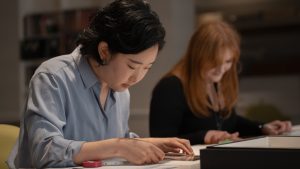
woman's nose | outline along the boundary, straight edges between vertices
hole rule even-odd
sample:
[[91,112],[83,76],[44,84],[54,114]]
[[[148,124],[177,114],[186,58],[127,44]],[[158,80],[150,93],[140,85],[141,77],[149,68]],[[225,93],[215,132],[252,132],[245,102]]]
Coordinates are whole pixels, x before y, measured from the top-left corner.
[[223,72],[223,70],[222,66],[217,66],[219,67],[216,67],[215,71],[217,72],[215,73],[219,73],[218,74]]
[[136,83],[138,79],[138,73],[135,73],[129,77],[129,82],[132,83]]
[[221,73],[222,73],[226,72],[226,68],[227,69],[225,64],[224,64],[220,66],[219,65],[219,70],[217,70]]

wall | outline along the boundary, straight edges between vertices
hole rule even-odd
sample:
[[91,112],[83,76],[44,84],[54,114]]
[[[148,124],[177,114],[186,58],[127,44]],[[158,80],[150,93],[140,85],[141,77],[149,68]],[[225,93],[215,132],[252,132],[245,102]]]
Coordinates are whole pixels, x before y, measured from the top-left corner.
[[288,76],[282,76],[260,77],[249,77],[241,79],[240,88],[240,93],[239,100],[237,106],[238,112],[243,115],[246,111],[246,110],[249,105],[257,104],[261,103],[274,105],[281,112],[285,115],[291,119],[294,124],[299,124],[300,122],[300,76],[294,75]]
[[166,44],[163,50],[159,54],[158,58],[148,74],[140,83],[134,86],[130,89],[131,95],[131,113],[130,126],[132,130],[136,132],[142,136],[149,136],[148,126],[149,122],[148,121],[149,107],[151,96],[152,90],[157,82],[178,60],[182,56],[185,51],[189,39],[194,30],[195,16],[195,11],[194,0],[185,0],[183,4],[181,0],[171,0],[155,1],[153,0],[149,2],[153,7],[151,8],[157,12],[166,30]]
[[18,4],[17,0],[12,0],[8,1],[0,1],[0,16],[1,20],[0,35],[0,49],[1,53],[0,60],[0,77],[1,81],[0,86],[0,123],[9,122],[14,121],[19,118],[19,90],[18,86],[19,82],[19,71],[18,67],[19,59],[19,51],[18,28]]

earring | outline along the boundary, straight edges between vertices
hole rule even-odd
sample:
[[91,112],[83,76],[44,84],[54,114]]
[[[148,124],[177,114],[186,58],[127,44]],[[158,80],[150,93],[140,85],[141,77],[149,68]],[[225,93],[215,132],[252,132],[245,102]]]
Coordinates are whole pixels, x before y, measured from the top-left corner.
[[107,61],[105,60],[101,60],[101,65],[107,65]]

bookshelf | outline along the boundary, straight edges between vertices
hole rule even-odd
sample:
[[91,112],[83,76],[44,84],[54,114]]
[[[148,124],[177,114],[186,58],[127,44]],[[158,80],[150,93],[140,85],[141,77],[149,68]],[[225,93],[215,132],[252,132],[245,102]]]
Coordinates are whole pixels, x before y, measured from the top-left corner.
[[199,22],[211,19],[223,19],[235,26],[241,37],[241,55],[240,59],[241,77],[270,76],[276,76],[299,75],[300,71],[299,67],[300,63],[300,50],[298,41],[300,37],[300,6],[292,4],[283,6],[279,6],[274,4],[268,4],[267,6],[260,9],[256,6],[251,6],[240,5],[239,7],[230,5],[217,8],[207,9],[198,9],[198,22]]
[[28,91],[29,82],[34,72],[39,65],[46,60],[59,55],[70,53],[75,47],[75,41],[78,34],[83,29],[88,26],[89,21],[89,17],[98,10],[97,6],[92,8],[76,9],[72,9],[61,11],[31,14],[25,15],[23,18],[23,38],[20,43],[21,54],[20,59],[20,82],[21,102],[22,108]]

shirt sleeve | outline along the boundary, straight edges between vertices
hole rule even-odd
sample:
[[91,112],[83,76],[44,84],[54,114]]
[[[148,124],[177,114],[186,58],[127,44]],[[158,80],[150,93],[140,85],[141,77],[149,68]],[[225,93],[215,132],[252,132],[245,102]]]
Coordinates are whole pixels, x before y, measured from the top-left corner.
[[262,131],[260,127],[262,124],[262,123],[250,120],[242,116],[238,115],[234,112],[234,113],[236,116],[236,127],[237,131],[240,133],[240,136],[245,137],[257,136],[262,135]]
[[59,167],[74,166],[73,160],[73,156],[79,152],[82,145],[83,141],[68,140],[64,138],[64,134],[63,129],[66,124],[66,120],[65,99],[64,94],[66,94],[66,89],[63,85],[63,83],[59,81],[59,78],[55,78],[54,75],[46,73],[40,73],[35,75],[31,81],[27,107],[24,118],[25,128],[26,132],[28,135],[29,152],[32,159],[32,165],[37,168],[45,168],[49,166],[54,167]]

